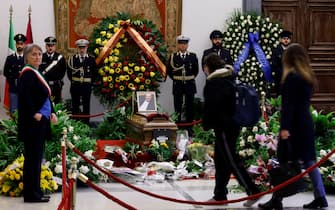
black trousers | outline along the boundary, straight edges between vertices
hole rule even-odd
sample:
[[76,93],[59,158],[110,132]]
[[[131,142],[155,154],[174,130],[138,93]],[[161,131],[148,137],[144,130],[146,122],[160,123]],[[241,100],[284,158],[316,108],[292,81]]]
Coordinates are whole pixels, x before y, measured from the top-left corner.
[[54,103],[56,104],[60,103],[62,98],[61,99],[62,91],[62,85],[60,80],[59,83],[60,84],[57,84],[49,85],[51,89],[53,100]]
[[24,155],[23,178],[23,182],[24,186],[23,195],[25,199],[37,199],[41,198],[43,194],[40,187],[41,165],[42,160],[45,146],[45,140],[47,131],[50,121],[43,116],[40,122],[34,121],[31,125],[31,127],[27,129],[27,134],[24,138]]
[[[188,122],[192,122],[194,118],[194,109],[193,105],[194,101],[194,94],[192,93],[186,93],[188,94],[180,93],[175,93],[174,96],[174,103],[175,113],[176,111],[179,115],[178,120],[179,122],[183,121],[182,118],[182,114],[185,114],[186,118],[184,121]],[[183,103],[185,103],[185,110],[183,110]],[[185,98],[185,102],[184,100]]]
[[261,192],[252,180],[247,171],[242,161],[239,156],[236,152],[236,142],[239,135],[240,129],[232,126],[228,128],[223,131],[215,130],[216,139],[215,142],[215,148],[214,159],[216,172],[215,179],[214,200],[226,200],[228,192],[227,187],[231,174],[233,174],[241,186],[245,188],[245,190],[248,195],[255,194]]
[[[71,86],[70,90],[72,101],[72,114],[74,115],[78,115],[80,114],[85,115],[89,115],[90,113],[90,105],[91,91],[92,87],[90,83],[82,83],[74,84],[74,82]],[[80,118],[82,121],[88,124],[89,122],[89,118]],[[81,104],[83,108],[81,111],[80,106]]]

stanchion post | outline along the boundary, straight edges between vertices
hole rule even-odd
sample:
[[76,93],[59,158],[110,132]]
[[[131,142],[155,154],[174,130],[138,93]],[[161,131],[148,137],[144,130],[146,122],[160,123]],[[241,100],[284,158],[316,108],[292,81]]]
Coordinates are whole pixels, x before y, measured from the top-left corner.
[[76,157],[72,157],[71,160],[71,165],[69,171],[69,179],[73,180],[73,182],[72,189],[70,189],[71,193],[70,191],[71,196],[71,200],[69,204],[70,206],[71,204],[71,210],[75,210],[76,198],[77,179],[78,173],[77,167],[77,163],[78,161]]
[[62,200],[66,201],[65,202],[63,209],[64,210],[68,210],[66,209],[68,205],[67,204],[66,199],[68,195],[67,194],[67,185],[66,168],[66,146],[67,132],[67,128],[63,128],[63,135],[61,140],[62,156]]
[[134,88],[132,88],[132,109],[131,116],[133,116],[135,107],[135,93],[136,89]]

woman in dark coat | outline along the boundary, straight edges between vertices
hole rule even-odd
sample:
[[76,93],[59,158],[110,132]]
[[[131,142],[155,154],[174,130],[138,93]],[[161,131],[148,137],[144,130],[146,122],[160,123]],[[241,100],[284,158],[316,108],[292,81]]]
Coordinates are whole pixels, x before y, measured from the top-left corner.
[[[299,160],[303,161],[305,169],[314,164],[316,159],[315,142],[314,125],[310,111],[310,102],[316,82],[316,78],[310,66],[308,56],[302,46],[297,44],[291,44],[284,53],[283,60],[284,71],[283,72],[281,93],[282,97],[282,101],[280,127],[280,141],[289,141],[291,146],[292,151],[291,154],[282,154],[278,150],[278,158],[280,162],[286,162],[288,161],[287,157],[290,156],[292,160]],[[328,206],[323,182],[318,167],[309,173],[309,174],[313,187],[315,200],[308,204],[303,205],[303,208],[310,209],[323,208]],[[271,200],[264,204],[260,204],[259,207],[266,209],[282,209],[282,198],[279,197],[274,193]]]
[[20,74],[18,90],[18,134],[18,138],[24,142],[24,159],[23,175],[24,191],[23,189],[24,202],[48,202],[50,197],[43,195],[40,186],[41,165],[45,144],[45,140],[51,131],[50,122],[55,123],[57,122],[57,118],[54,112],[53,106],[50,99],[51,95],[51,90],[47,83],[38,71],[38,68],[42,60],[42,50],[37,44],[31,44],[26,46],[24,50],[25,66]]
[[[214,129],[216,138],[215,143],[214,159],[216,172],[215,177],[215,186],[213,200],[218,201],[227,200],[227,193],[228,195],[227,185],[230,179],[231,174],[233,173],[237,180],[245,189],[248,195],[260,193],[260,191],[250,177],[236,151],[236,142],[240,132],[240,128],[233,120],[233,116],[235,109],[235,87],[233,86],[234,78],[232,69],[227,66],[225,68],[225,62],[215,53],[206,56],[204,63],[204,72],[208,75],[205,87],[204,88],[204,106],[203,125],[206,130],[211,128]],[[254,200],[249,200],[243,204],[245,206],[252,206],[258,199]]]

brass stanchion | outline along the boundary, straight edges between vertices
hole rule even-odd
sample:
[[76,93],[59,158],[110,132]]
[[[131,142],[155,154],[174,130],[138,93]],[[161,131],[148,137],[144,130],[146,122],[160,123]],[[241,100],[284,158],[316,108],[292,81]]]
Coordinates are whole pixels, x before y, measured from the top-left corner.
[[71,160],[71,165],[69,171],[69,179],[74,181],[73,182],[72,189],[69,190],[71,190],[70,195],[71,193],[71,204],[68,205],[71,205],[71,210],[75,210],[76,198],[77,180],[78,172],[77,167],[77,163],[78,161],[76,157],[72,157]]

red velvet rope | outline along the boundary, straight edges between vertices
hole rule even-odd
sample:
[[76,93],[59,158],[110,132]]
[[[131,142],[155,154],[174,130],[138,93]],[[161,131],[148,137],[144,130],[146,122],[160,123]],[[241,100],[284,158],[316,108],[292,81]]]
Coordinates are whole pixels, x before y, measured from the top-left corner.
[[273,188],[263,192],[256,194],[236,199],[220,201],[201,202],[197,201],[182,200],[164,196],[147,191],[130,184],[119,178],[113,175],[113,174],[97,165],[95,162],[89,159],[82,154],[77,148],[73,147],[72,150],[86,161],[95,167],[102,172],[110,177],[114,180],[124,185],[137,191],[148,195],[154,197],[161,199],[179,203],[199,205],[221,205],[231,203],[240,202],[242,201],[255,199],[260,197],[266,194],[271,193],[280,189],[296,181],[301,178],[305,175],[310,172],[314,169],[319,166],[331,157],[331,155],[335,153],[335,149],[334,149],[318,162],[308,168],[302,173],[286,181],[281,184],[274,187]]
[[101,188],[96,185],[91,181],[90,180],[86,180],[85,184],[86,184],[97,191],[103,194],[103,195],[109,199],[114,201],[120,205],[130,210],[136,210],[136,208],[131,206],[117,198],[113,196]]
[[180,127],[192,126],[198,124],[202,122],[201,118],[200,120],[191,122],[189,123],[176,123],[177,126]]

